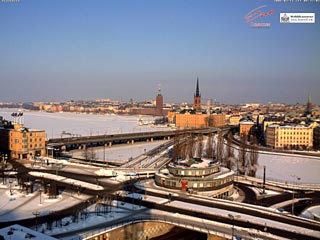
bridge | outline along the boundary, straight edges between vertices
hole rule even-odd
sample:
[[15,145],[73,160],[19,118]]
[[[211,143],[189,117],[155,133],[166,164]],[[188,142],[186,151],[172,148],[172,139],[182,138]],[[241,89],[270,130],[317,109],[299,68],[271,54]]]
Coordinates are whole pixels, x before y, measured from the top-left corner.
[[132,144],[135,142],[145,142],[157,140],[168,140],[172,138],[177,134],[189,133],[200,134],[216,133],[220,130],[217,128],[205,128],[201,129],[176,130],[164,131],[144,132],[134,133],[114,134],[106,135],[102,135],[79,137],[54,138],[48,140],[47,145],[48,149],[56,148],[63,151],[68,150],[66,151],[82,148],[88,147],[103,146],[111,146],[115,144]]
[[[120,233],[117,229],[121,228],[122,232],[126,232],[125,227],[131,225],[129,232],[131,234],[137,234],[130,239],[147,239],[146,236],[138,236],[141,232],[148,233],[148,237],[152,237],[152,233],[156,225],[164,223],[199,232],[206,234],[209,239],[218,239],[214,236],[222,237],[220,239],[229,239],[235,236],[248,239],[318,239],[320,232],[320,227],[318,223],[286,214],[279,213],[273,210],[241,203],[225,201],[217,199],[201,198],[190,195],[182,196],[175,194],[169,195],[163,191],[151,192],[147,193],[129,193],[128,195],[120,197],[121,201],[132,205],[133,212],[130,215],[120,219],[115,219],[107,224],[103,224],[86,230],[79,234],[84,239],[103,239],[103,236],[110,238]],[[143,223],[137,231],[133,231],[134,224]],[[146,227],[146,222],[154,222],[153,228]],[[63,233],[54,237],[66,237],[71,233]]]

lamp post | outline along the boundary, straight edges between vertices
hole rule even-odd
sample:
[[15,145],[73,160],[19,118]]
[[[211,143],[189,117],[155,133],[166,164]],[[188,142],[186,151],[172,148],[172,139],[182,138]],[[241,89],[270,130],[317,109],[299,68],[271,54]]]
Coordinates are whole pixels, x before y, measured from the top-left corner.
[[12,185],[13,181],[10,177],[9,179],[9,189],[11,197],[13,194]]
[[39,189],[40,197],[40,206],[42,203],[41,198],[42,190],[43,192],[42,188]]
[[228,216],[232,221],[232,235],[231,239],[235,238],[234,237],[234,224],[235,226],[234,222],[236,219],[240,219],[242,217],[240,215],[236,215],[228,214]]
[[7,158],[7,154],[3,154],[2,157],[1,163],[2,177],[3,185],[7,184],[6,183],[5,178],[5,170],[8,156]]
[[[294,195],[295,197],[294,193],[295,195],[294,187],[292,187],[292,215],[294,215]],[[292,175],[290,176],[294,178],[294,183],[297,184],[297,182],[295,182],[301,180],[301,178],[296,175]]]
[[5,183],[4,172],[5,164],[4,159],[4,155],[2,155],[1,165],[2,175],[2,180],[3,186]]
[[35,216],[35,222],[36,232],[37,230],[38,224],[37,219],[40,214],[41,213],[37,210],[36,210],[31,213]]

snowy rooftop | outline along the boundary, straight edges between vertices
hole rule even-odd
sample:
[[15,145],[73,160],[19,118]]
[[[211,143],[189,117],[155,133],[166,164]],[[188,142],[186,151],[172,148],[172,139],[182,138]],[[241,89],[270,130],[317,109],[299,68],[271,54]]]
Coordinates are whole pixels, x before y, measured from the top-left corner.
[[302,129],[300,128],[305,129],[310,128],[309,126],[303,125],[282,125],[276,124],[272,124],[267,126],[269,128],[281,128],[288,129],[297,128]]
[[254,122],[246,120],[245,121],[241,121],[240,124],[247,125],[254,125]]
[[15,224],[15,225],[10,226],[0,229],[0,237],[1,239],[1,235],[5,240],[9,239],[20,240],[30,239],[37,240],[55,240],[58,238],[54,238],[35,231],[31,229],[24,227],[20,225]]
[[201,158],[201,161],[197,161],[196,159],[193,160],[196,160],[191,162],[193,163],[189,166],[190,162],[189,162],[190,160],[187,160],[179,161],[176,163],[170,163],[170,165],[175,167],[178,168],[204,168],[211,167],[213,165],[219,165],[220,163],[215,160],[210,159],[206,158]]

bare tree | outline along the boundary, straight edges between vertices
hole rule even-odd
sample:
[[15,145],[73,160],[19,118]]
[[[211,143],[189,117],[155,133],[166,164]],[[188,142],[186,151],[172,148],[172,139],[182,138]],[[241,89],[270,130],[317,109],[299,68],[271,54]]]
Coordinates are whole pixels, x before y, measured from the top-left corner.
[[239,149],[238,158],[237,169],[239,174],[244,175],[246,172],[247,158],[246,139],[245,135],[241,135],[240,138]]
[[227,141],[225,151],[225,157],[234,157],[234,148],[232,146],[232,133],[229,133],[227,137]]
[[90,150],[90,154],[89,158],[90,156],[90,161],[94,161],[98,158],[97,157],[93,147],[91,147]]
[[179,159],[180,157],[181,159],[182,141],[182,136],[180,132],[178,131],[177,130],[174,137],[174,141],[173,150],[172,159],[175,161]]
[[96,160],[96,152],[95,154],[94,149],[92,146],[90,149],[87,147],[86,146],[83,150],[82,156],[84,157],[85,161],[91,161],[89,162]]
[[258,150],[256,143],[256,140],[252,140],[255,142],[249,148],[249,152],[248,163],[249,161],[248,168],[248,176],[250,176],[255,177],[257,169],[258,159],[259,155]]
[[203,145],[203,136],[201,135],[199,135],[197,141],[197,154],[196,154],[198,158],[201,158],[202,157]]
[[87,146],[85,146],[83,150],[82,155],[84,157],[85,161],[88,161],[90,159],[89,156],[89,151]]
[[191,133],[189,137],[190,138],[188,142],[188,147],[187,152],[188,150],[188,155],[189,159],[193,158],[195,153],[195,145],[196,147],[195,137],[193,133]]
[[222,134],[220,132],[218,135],[216,148],[217,160],[221,162],[222,163],[223,163],[223,159],[224,143],[224,139]]
[[225,149],[225,157],[224,155],[225,160],[225,164],[227,168],[232,169],[234,165],[234,150],[232,146],[232,133],[229,133],[227,139],[227,141]]
[[213,146],[214,146],[213,143],[213,137],[211,132],[208,136],[207,140],[206,147],[205,151],[207,156],[209,157],[207,158],[213,158],[214,155],[212,154],[214,153]]
[[187,158],[188,142],[188,135],[186,133],[182,133],[184,134],[181,134],[180,141],[180,158],[185,159]]

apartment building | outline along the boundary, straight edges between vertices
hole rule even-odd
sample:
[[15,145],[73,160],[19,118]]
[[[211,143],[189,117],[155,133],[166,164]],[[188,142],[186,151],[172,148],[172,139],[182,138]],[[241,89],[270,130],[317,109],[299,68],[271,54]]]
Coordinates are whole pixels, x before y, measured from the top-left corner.
[[288,149],[309,149],[313,147],[313,126],[309,125],[310,126],[304,125],[285,125],[273,124],[266,127],[266,145],[273,148]]
[[25,127],[21,124],[15,123],[12,123],[5,125],[0,128],[0,151],[3,152],[8,153],[11,158],[26,159],[38,156],[43,156],[46,152],[45,142],[46,138],[46,134],[44,130],[40,130],[30,129]]

